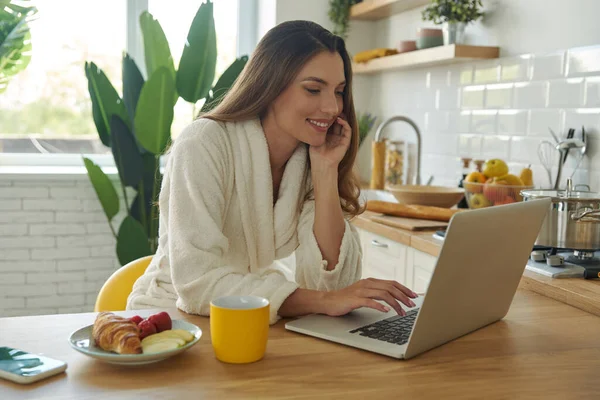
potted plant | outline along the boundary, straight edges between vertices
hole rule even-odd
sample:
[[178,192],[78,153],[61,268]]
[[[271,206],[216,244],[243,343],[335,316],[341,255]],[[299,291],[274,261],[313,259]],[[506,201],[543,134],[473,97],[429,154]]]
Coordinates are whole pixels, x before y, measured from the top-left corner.
[[341,37],[345,40],[347,37],[348,26],[348,22],[350,11],[351,6],[358,3],[363,0],[329,0],[329,8],[328,15],[330,20],[334,25],[332,33]]
[[361,113],[363,112],[357,112],[357,118],[359,134],[359,148],[363,144],[364,140],[368,135],[377,119],[376,117],[367,112]]
[[481,11],[482,5],[481,0],[433,0],[431,4],[423,10],[422,15],[423,20],[427,21],[431,21],[437,24],[443,24],[444,45],[455,44],[460,44],[464,43],[464,31],[467,24],[476,21],[485,14]]
[[118,172],[118,184],[122,192],[127,214],[115,231],[113,219],[119,212],[120,200],[113,183],[94,162],[84,156],[84,163],[90,179],[105,213],[112,232],[116,240],[116,252],[121,265],[144,256],[154,254],[158,243],[158,214],[157,201],[162,179],[159,160],[171,142],[171,126],[174,114],[174,106],[179,97],[195,105],[198,101],[205,99],[201,111],[205,112],[216,106],[235,81],[247,62],[248,56],[243,56],[233,62],[214,84],[217,53],[215,28],[213,14],[213,3],[209,1],[201,5],[191,24],[184,49],[176,71],[167,40],[158,21],[148,12],[141,13],[140,22],[144,46],[144,55],[148,78],[145,80],[133,59],[125,52],[122,63],[123,77],[123,92],[121,97],[103,71],[94,62],[86,62],[85,69],[92,106],[93,119],[102,143],[111,149]]
[[0,0],[0,93],[5,91],[11,78],[26,68],[30,61],[32,48],[29,24],[33,19],[37,12],[37,8],[28,5],[30,4],[28,0]]

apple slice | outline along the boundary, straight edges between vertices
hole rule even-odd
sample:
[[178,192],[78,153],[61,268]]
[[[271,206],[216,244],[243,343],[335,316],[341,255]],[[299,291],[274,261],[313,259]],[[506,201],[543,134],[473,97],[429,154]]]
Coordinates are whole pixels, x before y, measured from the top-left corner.
[[146,345],[142,344],[143,353],[146,354],[156,353],[173,350],[179,348],[180,346],[178,341],[169,339],[164,340],[160,341]]
[[182,346],[186,344],[186,341],[178,337],[174,337],[160,336],[160,334],[156,334],[151,336],[150,336],[142,340],[142,345],[149,345],[163,341],[173,341],[177,343]]
[[166,332],[172,332],[170,333],[175,334],[179,337],[187,342],[193,341],[195,337],[193,334],[186,330],[180,329],[173,329],[175,330],[165,331]]

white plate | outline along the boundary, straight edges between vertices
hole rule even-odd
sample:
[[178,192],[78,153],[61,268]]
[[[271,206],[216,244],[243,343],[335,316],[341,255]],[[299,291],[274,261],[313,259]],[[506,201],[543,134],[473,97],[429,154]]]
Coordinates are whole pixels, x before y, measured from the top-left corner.
[[179,348],[162,352],[147,354],[120,354],[106,351],[95,345],[92,334],[93,325],[86,326],[72,333],[69,339],[70,345],[77,351],[90,357],[98,359],[111,364],[128,365],[139,365],[157,362],[172,357],[185,351],[197,343],[202,335],[202,330],[198,327],[192,324],[182,320],[172,320],[172,329],[181,329],[189,331],[195,338],[190,342]]

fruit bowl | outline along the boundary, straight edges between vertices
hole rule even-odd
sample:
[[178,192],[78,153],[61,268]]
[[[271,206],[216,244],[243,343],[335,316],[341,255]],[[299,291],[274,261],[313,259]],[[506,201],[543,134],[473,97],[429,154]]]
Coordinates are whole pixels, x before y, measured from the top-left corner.
[[523,199],[520,193],[520,191],[534,188],[534,186],[514,185],[505,185],[493,183],[486,183],[464,182],[466,200],[470,209],[477,209],[492,206],[509,204],[522,201]]

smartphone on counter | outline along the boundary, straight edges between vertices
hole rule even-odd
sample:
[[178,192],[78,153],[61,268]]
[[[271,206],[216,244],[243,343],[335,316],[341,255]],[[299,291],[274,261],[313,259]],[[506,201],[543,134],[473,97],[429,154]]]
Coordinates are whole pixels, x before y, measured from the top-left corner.
[[0,378],[6,379],[21,384],[29,384],[47,378],[65,371],[68,365],[65,362],[40,355],[27,352],[9,347],[0,347]]

